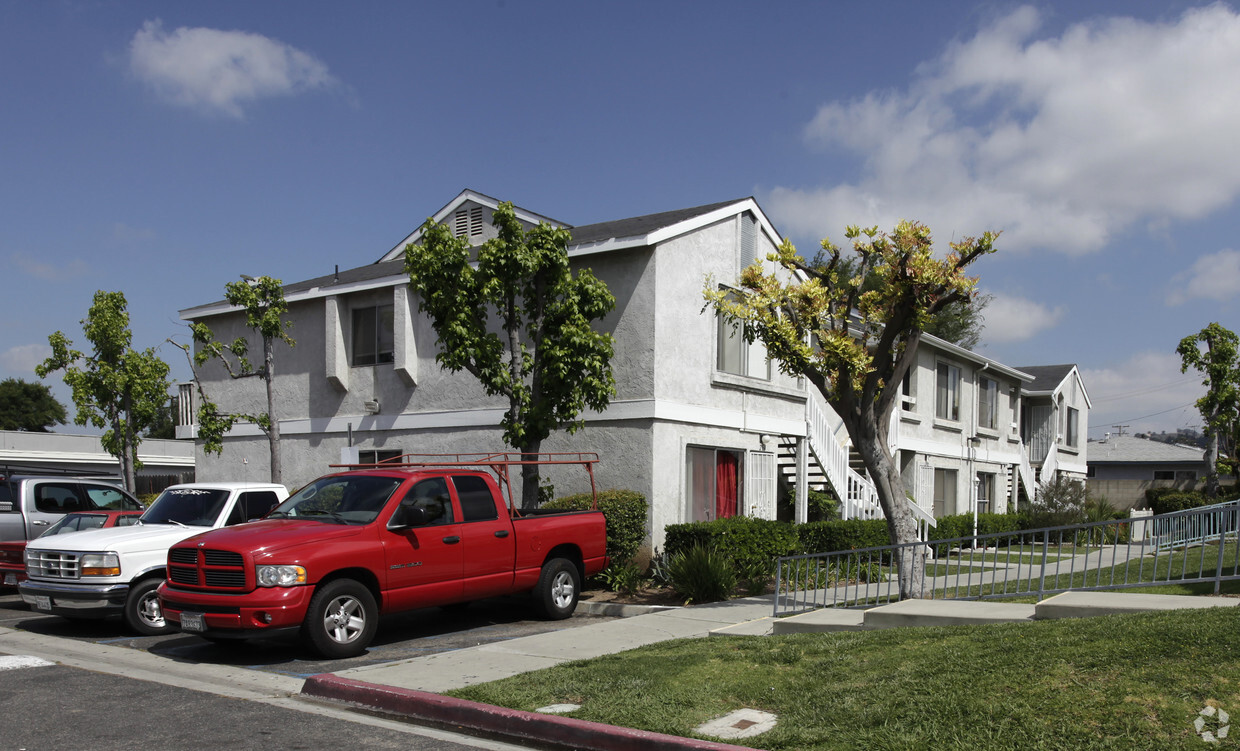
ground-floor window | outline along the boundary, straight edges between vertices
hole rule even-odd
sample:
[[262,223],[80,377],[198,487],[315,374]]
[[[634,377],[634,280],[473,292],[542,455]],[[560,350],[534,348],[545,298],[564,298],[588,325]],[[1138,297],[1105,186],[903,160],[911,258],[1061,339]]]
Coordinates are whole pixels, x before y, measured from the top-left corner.
[[704,447],[688,447],[686,457],[686,493],[689,521],[705,521],[736,516],[742,512],[743,452],[733,450]]
[[935,518],[956,513],[957,481],[957,471],[953,469],[935,469],[934,474],[933,507],[933,514]]
[[977,513],[990,513],[993,509],[993,503],[995,496],[995,483],[996,475],[992,473],[979,472],[977,476]]

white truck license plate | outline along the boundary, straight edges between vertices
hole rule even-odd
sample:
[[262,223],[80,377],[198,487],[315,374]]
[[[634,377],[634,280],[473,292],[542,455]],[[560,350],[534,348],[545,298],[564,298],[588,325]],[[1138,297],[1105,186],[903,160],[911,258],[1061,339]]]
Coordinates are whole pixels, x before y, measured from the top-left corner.
[[191,632],[200,632],[205,631],[204,615],[202,613],[182,612],[180,625],[182,631]]
[[50,596],[39,596],[35,595],[35,606],[37,610],[50,611],[52,607]]

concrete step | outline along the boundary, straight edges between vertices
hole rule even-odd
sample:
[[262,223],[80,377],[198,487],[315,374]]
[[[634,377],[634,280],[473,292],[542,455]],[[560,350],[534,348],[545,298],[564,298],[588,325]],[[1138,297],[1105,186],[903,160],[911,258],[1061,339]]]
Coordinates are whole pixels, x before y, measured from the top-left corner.
[[1240,606],[1240,598],[1185,596],[1103,591],[1072,591],[1055,595],[1036,604],[1036,619],[1051,619],[1098,616],[1103,615],[1193,608],[1230,607]]
[[866,611],[857,609],[841,609],[827,608],[785,618],[775,619],[772,634],[784,634],[841,631],[856,631],[865,629],[864,616]]
[[866,628],[888,628],[914,626],[938,626],[1032,621],[1035,614],[1035,606],[1030,604],[1005,603],[982,601],[921,600],[910,599],[873,608],[866,611],[864,621]]
[[709,632],[710,636],[765,636],[773,633],[773,626],[777,621],[772,617],[765,617],[718,628]]

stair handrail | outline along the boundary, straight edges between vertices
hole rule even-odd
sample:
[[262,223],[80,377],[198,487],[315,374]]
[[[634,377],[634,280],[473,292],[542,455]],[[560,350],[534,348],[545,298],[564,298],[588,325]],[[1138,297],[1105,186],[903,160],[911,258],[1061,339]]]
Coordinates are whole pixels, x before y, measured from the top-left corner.
[[1044,483],[1053,482],[1058,468],[1057,445],[1057,441],[1052,441],[1049,446],[1046,457],[1042,464],[1041,481]]
[[1020,455],[1019,474],[1020,480],[1025,487],[1026,493],[1030,500],[1035,499],[1037,490],[1034,473],[1026,445],[1022,442],[1020,445]]
[[[864,519],[885,518],[874,483],[867,477],[849,467],[847,447],[834,438],[833,431],[829,430],[828,408],[819,394],[810,391],[806,403],[807,440],[811,453],[822,469],[828,480],[841,498],[841,519],[860,518]],[[926,540],[929,529],[936,526],[933,515],[920,507],[911,499],[905,499],[917,524],[920,540]]]

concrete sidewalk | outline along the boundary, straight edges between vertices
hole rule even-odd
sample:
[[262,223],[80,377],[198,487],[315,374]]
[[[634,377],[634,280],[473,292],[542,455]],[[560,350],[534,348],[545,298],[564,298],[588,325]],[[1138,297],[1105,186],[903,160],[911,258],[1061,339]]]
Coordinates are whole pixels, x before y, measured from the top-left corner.
[[1191,597],[1114,592],[1081,591],[1059,594],[1035,605],[974,601],[908,600],[865,610],[823,610],[775,620],[772,596],[657,611],[563,631],[547,633],[391,663],[363,667],[309,678],[301,690],[305,696],[341,701],[435,725],[461,727],[514,740],[604,751],[623,749],[736,749],[744,747],[632,730],[551,715],[505,709],[445,697],[436,693],[549,667],[572,660],[589,659],[671,639],[727,635],[863,630],[925,625],[957,625],[1105,615],[1167,609],[1240,606],[1240,599]]

